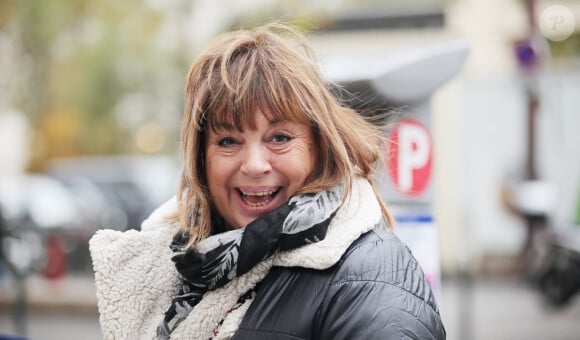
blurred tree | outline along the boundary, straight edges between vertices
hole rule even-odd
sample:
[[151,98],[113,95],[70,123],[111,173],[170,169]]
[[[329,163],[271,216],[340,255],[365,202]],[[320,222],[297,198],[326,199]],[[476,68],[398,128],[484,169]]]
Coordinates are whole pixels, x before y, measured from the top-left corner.
[[563,59],[568,60],[573,59],[577,60],[580,56],[580,33],[574,33],[568,38],[562,41],[554,41],[548,40],[549,43],[551,54],[554,58],[562,60]]
[[[134,131],[140,125],[157,120],[168,136],[174,136],[182,92],[183,75],[186,70],[181,57],[180,44],[167,42],[178,37],[164,34],[178,29],[167,15],[166,7],[149,7],[150,1],[140,0],[117,1],[105,0],[97,2],[86,0],[71,1],[59,0],[0,1],[0,28],[13,36],[17,58],[15,75],[23,84],[24,91],[15,91],[10,103],[30,117],[36,132],[31,170],[41,169],[46,161],[54,157],[88,154],[131,153],[140,151],[133,142]],[[119,105],[129,96],[140,98],[141,102],[123,106]]]

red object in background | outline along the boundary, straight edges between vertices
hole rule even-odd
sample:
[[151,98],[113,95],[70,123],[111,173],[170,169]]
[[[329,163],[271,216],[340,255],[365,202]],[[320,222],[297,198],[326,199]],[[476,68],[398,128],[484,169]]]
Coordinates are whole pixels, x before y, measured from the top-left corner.
[[44,274],[46,278],[55,280],[62,278],[65,274],[67,270],[67,258],[65,242],[60,236],[56,235],[50,235],[47,240],[47,259],[46,264],[44,270]]
[[388,172],[396,189],[404,195],[410,197],[416,197],[422,194],[427,187],[431,176],[432,168],[432,144],[430,134],[427,128],[420,122],[410,118],[406,118],[397,123],[394,127],[389,137],[389,141],[387,159]]

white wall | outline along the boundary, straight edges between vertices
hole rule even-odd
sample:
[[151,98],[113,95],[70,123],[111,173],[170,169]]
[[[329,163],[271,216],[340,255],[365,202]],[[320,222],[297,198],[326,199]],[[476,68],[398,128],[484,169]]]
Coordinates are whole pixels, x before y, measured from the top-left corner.
[[19,113],[11,111],[0,111],[0,177],[16,175],[24,172],[29,160],[29,129],[28,122],[25,116]]
[[541,104],[538,122],[538,131],[540,142],[538,146],[539,170],[541,174],[555,184],[558,195],[557,205],[554,215],[554,223],[557,228],[570,228],[575,216],[575,210],[580,198],[580,63],[563,69],[547,69],[540,79],[541,99]]

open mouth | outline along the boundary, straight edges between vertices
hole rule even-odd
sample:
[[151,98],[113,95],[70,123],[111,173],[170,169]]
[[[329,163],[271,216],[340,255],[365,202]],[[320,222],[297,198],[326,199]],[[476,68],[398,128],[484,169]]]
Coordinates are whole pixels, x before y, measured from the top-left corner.
[[242,199],[248,206],[253,207],[262,207],[266,205],[271,202],[280,190],[280,188],[277,188],[265,191],[250,192],[238,190]]

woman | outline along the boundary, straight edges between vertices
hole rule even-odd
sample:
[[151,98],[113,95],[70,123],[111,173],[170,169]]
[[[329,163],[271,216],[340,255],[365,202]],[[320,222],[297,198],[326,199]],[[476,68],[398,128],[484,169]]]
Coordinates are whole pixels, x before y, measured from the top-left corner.
[[287,27],[269,25],[250,31],[238,31],[222,36],[193,63],[187,80],[182,137],[184,167],[179,190],[175,199],[162,206],[143,224],[141,232],[100,230],[91,241],[102,331],[107,339],[368,339],[445,339],[445,332],[433,295],[419,266],[408,250],[387,227],[392,221],[387,209],[370,182],[381,151],[381,129],[365,121],[355,112],[343,106],[333,97],[306,48],[295,39],[286,39],[282,31],[291,32],[296,39],[300,35]]

